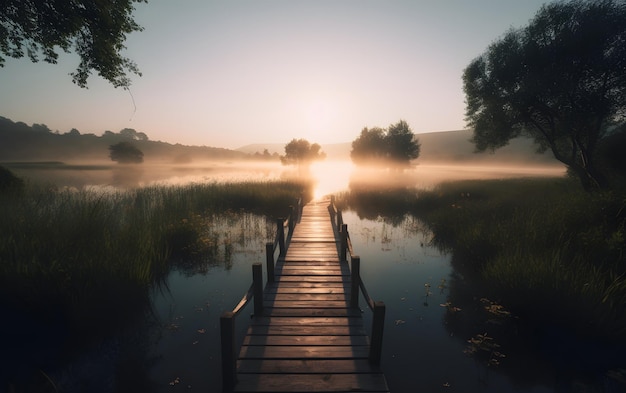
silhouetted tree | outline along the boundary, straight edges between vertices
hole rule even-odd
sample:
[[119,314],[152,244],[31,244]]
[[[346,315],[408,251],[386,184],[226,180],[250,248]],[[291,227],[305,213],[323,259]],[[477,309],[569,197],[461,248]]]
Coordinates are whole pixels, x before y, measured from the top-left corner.
[[312,161],[325,159],[326,155],[325,153],[321,151],[321,146],[316,143],[310,144],[310,142],[305,139],[292,139],[285,147],[285,155],[280,157],[281,161],[283,165],[306,165],[311,163]]
[[508,31],[502,38],[491,44],[485,53],[472,61],[464,71],[463,78],[467,104],[466,115],[468,125],[474,129],[473,141],[478,151],[493,150],[506,145],[511,139],[521,135],[533,137],[541,150],[550,149],[556,159],[562,162],[579,177],[585,189],[597,189],[606,186],[604,176],[597,170],[594,160],[594,152],[599,142],[613,125],[624,122],[626,113],[626,5],[620,0],[597,0],[589,1],[575,0],[567,2],[555,2],[544,5],[526,27]]
[[40,58],[49,63],[57,63],[59,49],[65,52],[74,51],[80,58],[80,62],[75,72],[71,73],[73,82],[82,87],[86,87],[88,78],[93,71],[117,87],[127,87],[131,84],[127,72],[141,75],[135,63],[122,56],[126,35],[143,29],[133,20],[134,3],[147,2],[143,0],[127,0],[105,1],[81,0],[69,1],[47,0],[4,0],[0,8],[0,68],[5,61],[5,56],[16,58],[28,57],[34,62],[38,62]]
[[143,153],[136,146],[129,142],[120,142],[109,147],[110,153],[109,155],[112,161],[115,161],[119,163],[132,163],[137,164],[143,162]]
[[388,157],[391,162],[398,164],[407,164],[412,160],[418,158],[420,153],[420,144],[406,121],[401,120],[397,123],[392,125],[388,128],[385,140],[388,153]]
[[387,152],[385,140],[385,130],[379,127],[370,128],[363,128],[359,137],[352,142],[352,149],[350,153],[351,158],[356,164],[374,163],[378,163],[382,161],[386,158]]
[[362,130],[360,136],[352,142],[351,159],[357,164],[380,164],[397,166],[398,165],[407,165],[410,161],[419,157],[420,151],[420,146],[419,141],[415,136],[406,121],[400,120],[398,123],[390,125],[387,130],[377,127],[371,129],[365,128]]
[[142,141],[147,141],[148,137],[145,133],[136,131],[135,129],[129,128],[125,128],[121,130],[120,130],[119,134],[125,138],[133,140]]

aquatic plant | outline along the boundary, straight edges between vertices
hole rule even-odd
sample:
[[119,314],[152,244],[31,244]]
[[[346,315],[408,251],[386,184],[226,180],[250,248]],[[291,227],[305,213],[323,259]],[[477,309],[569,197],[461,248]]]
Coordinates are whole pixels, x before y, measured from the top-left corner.
[[0,194],[0,274],[0,308],[6,312],[34,315],[37,320],[60,320],[72,331],[91,335],[97,331],[105,332],[141,315],[148,305],[150,292],[168,273],[177,257],[189,261],[191,255],[216,253],[217,249],[223,250],[223,256],[232,253],[231,240],[216,235],[210,224],[218,221],[216,217],[237,212],[276,216],[288,215],[288,206],[302,195],[311,195],[306,183],[280,181],[270,182],[215,183],[141,188],[127,191],[75,189],[27,184],[21,194]]

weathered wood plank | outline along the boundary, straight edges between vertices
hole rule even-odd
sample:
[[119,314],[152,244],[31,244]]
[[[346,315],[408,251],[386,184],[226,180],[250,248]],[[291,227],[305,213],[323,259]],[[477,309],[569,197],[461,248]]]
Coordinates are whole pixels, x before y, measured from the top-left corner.
[[256,317],[251,320],[251,325],[269,325],[271,324],[277,326],[352,326],[350,325],[362,326],[363,324],[362,318],[358,317],[286,317],[282,316],[278,317],[270,317],[264,316],[262,317]]
[[280,283],[283,282],[305,282],[328,283],[343,283],[343,276],[314,276],[310,275],[306,276],[298,276],[282,275],[278,277],[277,276],[276,281]]
[[369,341],[365,335],[337,335],[339,336],[323,335],[314,336],[306,335],[270,335],[266,336],[258,335],[245,336],[245,338],[242,345],[249,346],[365,346],[369,345]]
[[360,359],[351,359],[347,360],[339,359],[295,359],[285,360],[265,359],[261,360],[253,359],[246,359],[237,361],[238,373],[261,373],[270,374],[283,373],[290,374],[294,373],[305,374],[310,374],[331,373],[335,374],[348,373],[366,373],[379,372],[378,368],[371,365],[368,360]]
[[308,308],[306,307],[290,308],[271,307],[264,311],[264,315],[271,315],[271,317],[296,317],[300,318],[319,317],[355,317],[359,318],[361,314],[360,310],[348,309],[339,307],[335,308]]
[[266,294],[265,301],[276,302],[279,304],[278,302],[288,302],[292,301],[305,302],[317,302],[321,304],[328,301],[343,301],[342,306],[346,306],[346,301],[350,299],[343,293],[301,293],[303,292],[295,293],[286,293],[282,292],[280,293]]
[[261,392],[348,392],[352,391],[365,392],[387,392],[388,388],[383,374],[241,374],[238,383],[235,388],[236,392],[258,391]]
[[366,329],[362,326],[312,326],[268,325],[253,325],[248,328],[247,335],[298,335],[302,336],[305,335],[312,336],[319,335],[326,336],[331,335],[335,336],[342,335],[363,335],[367,334]]
[[352,346],[348,345],[340,346],[320,346],[316,345],[310,346],[297,346],[242,346],[239,358],[242,359],[338,359],[367,359],[369,355],[369,348],[365,346]]

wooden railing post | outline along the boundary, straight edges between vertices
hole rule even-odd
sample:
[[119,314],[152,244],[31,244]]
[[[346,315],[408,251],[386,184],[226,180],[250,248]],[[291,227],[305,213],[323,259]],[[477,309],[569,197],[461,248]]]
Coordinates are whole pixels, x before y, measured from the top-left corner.
[[374,303],[372,327],[372,334],[370,346],[369,362],[374,365],[379,365],[381,360],[384,326],[384,321],[386,309],[384,302],[380,301]]
[[285,246],[284,225],[284,219],[280,218],[279,217],[276,221],[278,239],[280,252],[280,255],[284,255],[285,251],[286,253]]
[[235,317],[233,312],[226,311],[222,313],[220,320],[222,375],[222,388],[223,392],[232,392],[237,381],[236,376],[236,363],[235,340]]
[[271,242],[267,242],[266,245],[266,261],[267,277],[267,281],[270,282],[274,282],[275,280],[274,265],[274,244]]
[[340,249],[340,256],[341,262],[346,262],[347,260],[347,250],[348,246],[347,242],[348,236],[347,224],[342,224],[341,226],[341,230],[340,234],[341,238]]
[[351,259],[351,289],[350,306],[354,308],[358,307],[359,303],[360,283],[360,256],[353,256]]
[[296,198],[296,203],[295,205],[296,207],[294,211],[295,212],[294,217],[294,226],[300,219],[302,206],[300,198]]
[[262,263],[256,263],[252,265],[253,275],[253,286],[254,308],[254,316],[261,316],[263,312],[263,286],[262,267]]
[[287,233],[291,234],[293,232],[295,225],[295,220],[297,219],[295,211],[296,211],[295,207],[292,205],[290,205],[289,208],[290,208],[290,212],[289,227],[289,232]]

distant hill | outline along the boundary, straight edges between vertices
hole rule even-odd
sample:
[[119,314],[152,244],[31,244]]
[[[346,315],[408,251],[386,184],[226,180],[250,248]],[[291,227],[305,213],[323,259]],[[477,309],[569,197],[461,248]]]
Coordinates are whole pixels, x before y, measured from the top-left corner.
[[17,161],[51,161],[74,162],[80,161],[101,162],[111,162],[109,155],[109,146],[122,141],[132,141],[144,154],[144,161],[153,162],[189,163],[194,161],[217,160],[237,160],[250,158],[246,153],[221,148],[202,146],[188,146],[148,140],[147,136],[132,129],[126,129],[117,134],[106,130],[102,136],[97,136],[93,134],[81,134],[77,129],[64,134],[54,133],[44,125],[36,124],[29,126],[22,122],[15,122],[0,116],[0,162]]
[[[110,145],[123,141],[132,141],[144,154],[145,162],[191,163],[195,161],[256,159],[267,149],[270,155],[276,154],[283,155],[286,143],[260,144],[250,144],[234,150],[204,146],[188,146],[148,140],[148,136],[131,129],[126,129],[116,133],[105,131],[101,137],[91,134],[81,134],[77,129],[64,134],[49,130],[47,126],[39,124],[28,125],[22,122],[15,122],[0,116],[0,162],[19,161],[50,161],[73,162],[81,161],[100,162],[111,162],[108,149]],[[520,163],[534,163],[540,165],[558,164],[551,154],[537,154],[532,140],[525,138],[518,138],[494,153],[474,153],[474,147],[470,140],[473,133],[469,130],[459,130],[416,134],[422,147],[417,163],[469,162],[476,163],[489,163],[500,162],[513,164]],[[350,159],[351,142],[332,144],[322,144],[322,149],[330,160]]]
[[[559,164],[550,153],[538,154],[532,140],[528,138],[517,138],[511,141],[510,144],[494,152],[474,153],[474,146],[470,141],[472,134],[472,130],[449,131],[422,133],[416,135],[421,145],[421,152],[417,162],[426,163],[460,162],[485,163],[501,162],[514,164],[516,163]],[[328,159],[350,159],[351,142],[332,144],[322,144],[322,149],[327,155]],[[275,144],[252,144],[241,147],[235,150],[245,153],[252,154],[256,152],[263,152],[266,148],[270,153],[284,154],[285,144]]]

